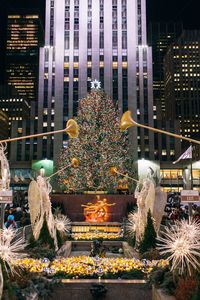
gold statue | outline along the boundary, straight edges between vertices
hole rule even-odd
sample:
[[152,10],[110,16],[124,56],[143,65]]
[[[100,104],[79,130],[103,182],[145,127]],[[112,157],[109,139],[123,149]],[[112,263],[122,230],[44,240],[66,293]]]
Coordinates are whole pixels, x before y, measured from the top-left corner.
[[108,207],[114,206],[116,204],[114,203],[111,204],[107,203],[107,199],[105,198],[102,200],[100,200],[100,196],[98,195],[96,196],[98,201],[95,203],[94,204],[89,202],[85,205],[81,205],[83,208],[84,206],[84,215],[86,219],[87,222],[105,222],[107,221],[109,217],[108,212]]

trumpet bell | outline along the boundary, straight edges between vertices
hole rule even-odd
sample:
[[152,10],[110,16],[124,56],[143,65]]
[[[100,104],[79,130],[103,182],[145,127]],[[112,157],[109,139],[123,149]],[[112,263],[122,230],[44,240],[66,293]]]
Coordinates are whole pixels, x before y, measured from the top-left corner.
[[124,113],[121,119],[120,126],[120,130],[123,131],[124,131],[130,127],[135,126],[138,124],[132,119],[131,115],[131,111],[128,111]]
[[74,158],[76,157],[72,158],[71,163],[72,167],[76,168],[80,165],[80,161],[76,158]]
[[109,171],[111,176],[112,175],[113,176],[117,175],[117,171],[118,173],[117,168],[118,167],[114,167],[114,165],[112,168],[111,166]]
[[65,130],[67,134],[68,134],[70,138],[77,138],[79,134],[79,127],[76,121],[72,119],[68,120],[68,121],[66,125],[66,130]]

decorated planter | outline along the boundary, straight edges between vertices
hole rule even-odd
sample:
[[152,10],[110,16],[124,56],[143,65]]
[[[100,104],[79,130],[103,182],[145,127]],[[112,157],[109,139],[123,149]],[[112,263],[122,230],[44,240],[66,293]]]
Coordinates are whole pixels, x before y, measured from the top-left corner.
[[166,295],[162,289],[158,289],[154,287],[156,286],[152,286],[152,300],[176,300],[176,298],[175,297],[170,295]]
[[[85,299],[89,300],[96,299],[100,299],[111,300],[115,299],[120,300],[128,299],[147,300],[151,300],[151,290],[147,288],[145,280],[87,280],[81,279],[83,280],[63,280],[63,286],[55,289],[52,295],[52,300],[66,300]],[[97,288],[99,283],[99,290]],[[97,293],[97,292],[99,292],[99,297]]]

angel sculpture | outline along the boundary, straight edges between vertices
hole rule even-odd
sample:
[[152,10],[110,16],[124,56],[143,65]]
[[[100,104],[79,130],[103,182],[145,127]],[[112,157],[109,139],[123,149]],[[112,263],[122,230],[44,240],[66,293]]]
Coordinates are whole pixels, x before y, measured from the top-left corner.
[[7,145],[4,146],[1,142],[0,144],[0,167],[1,171],[0,176],[0,189],[3,190],[9,190],[10,184],[10,170],[8,161],[6,157],[5,150],[6,152]]
[[139,184],[136,188],[135,195],[137,199],[137,203],[138,209],[137,213],[135,213],[133,217],[134,219],[135,228],[136,240],[136,244],[138,244],[141,240],[143,236],[147,220],[147,215],[150,208],[151,213],[153,214],[154,203],[155,199],[155,188],[154,184],[152,180],[148,178],[147,178],[143,180],[142,188],[139,192]]
[[3,283],[4,285],[3,277],[2,268],[0,263],[0,299],[2,299],[3,289]]
[[153,210],[152,217],[153,215],[155,231],[158,233],[162,219],[165,207],[167,203],[167,193],[161,191],[161,189],[159,185],[155,190],[155,198]]
[[44,177],[40,176],[38,176],[36,181],[34,180],[30,183],[28,191],[28,198],[30,213],[31,222],[33,231],[33,233],[35,240],[38,240],[44,221],[46,220],[47,226],[51,237],[53,238],[54,242],[55,249],[57,252],[58,248],[55,221],[52,212],[51,207],[51,203],[49,195],[52,189],[52,187],[50,184],[48,179]]

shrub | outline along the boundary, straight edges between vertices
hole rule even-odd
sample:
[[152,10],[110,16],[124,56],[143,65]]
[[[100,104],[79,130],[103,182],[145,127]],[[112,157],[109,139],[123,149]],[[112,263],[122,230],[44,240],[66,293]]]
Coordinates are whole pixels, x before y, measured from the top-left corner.
[[153,270],[150,275],[148,280],[148,284],[151,286],[152,285],[156,285],[154,286],[158,287],[163,283],[165,275],[166,270],[159,268],[158,270],[157,268]]
[[150,250],[155,248],[156,246],[156,233],[154,227],[150,210],[148,212],[147,219],[147,223],[145,229],[143,238],[139,246],[139,252],[142,254]]
[[155,260],[159,260],[161,258],[158,250],[156,249],[152,249],[146,252],[141,255],[140,256],[141,259]]
[[163,282],[160,286],[161,289],[163,289],[165,293],[170,295],[174,295],[176,287],[173,277],[172,273],[170,272],[165,272]]
[[175,296],[177,300],[190,300],[196,289],[197,285],[197,280],[191,277],[187,277],[189,278],[181,278],[179,279],[177,287],[175,291]]

